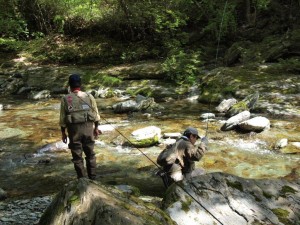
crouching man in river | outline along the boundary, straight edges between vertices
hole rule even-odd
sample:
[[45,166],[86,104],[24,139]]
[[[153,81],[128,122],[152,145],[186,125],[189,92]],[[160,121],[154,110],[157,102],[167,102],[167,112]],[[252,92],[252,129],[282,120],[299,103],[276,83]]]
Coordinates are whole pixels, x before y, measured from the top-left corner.
[[158,164],[163,167],[163,172],[162,170],[161,176],[163,180],[166,187],[175,182],[180,181],[184,179],[192,179],[190,178],[204,174],[204,170],[199,168],[195,170],[195,161],[199,161],[202,157],[206,151],[206,147],[207,139],[204,137],[201,141],[200,145],[196,146],[195,144],[199,137],[197,129],[189,126],[184,132],[182,137],[172,145],[161,152],[157,159]]
[[88,177],[93,180],[96,178],[96,159],[94,149],[95,137],[102,133],[98,129],[98,125],[100,118],[95,100],[93,96],[82,91],[81,90],[81,80],[80,76],[76,74],[72,74],[69,78],[70,93],[61,99],[60,118],[60,123],[62,135],[62,141],[67,144],[67,138],[66,129],[69,137],[69,147],[71,150],[72,156],[72,160],[78,179],[85,176],[85,169],[82,154],[82,150],[85,154],[87,173]]

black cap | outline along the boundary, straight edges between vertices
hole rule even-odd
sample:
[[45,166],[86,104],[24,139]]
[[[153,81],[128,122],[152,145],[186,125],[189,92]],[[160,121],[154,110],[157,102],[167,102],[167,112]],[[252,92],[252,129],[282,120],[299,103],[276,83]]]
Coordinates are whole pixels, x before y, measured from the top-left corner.
[[77,74],[73,74],[69,76],[69,84],[71,88],[76,88],[81,86],[81,79],[79,75]]
[[189,127],[185,130],[184,135],[191,134],[196,135],[199,139],[200,137],[198,134],[198,130],[197,129],[192,127]]

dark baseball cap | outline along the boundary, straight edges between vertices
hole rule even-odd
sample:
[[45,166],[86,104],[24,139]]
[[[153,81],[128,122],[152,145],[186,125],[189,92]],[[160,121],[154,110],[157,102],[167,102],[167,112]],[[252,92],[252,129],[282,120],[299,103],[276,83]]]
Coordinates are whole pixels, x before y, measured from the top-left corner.
[[197,129],[192,127],[189,127],[185,130],[184,135],[188,134],[192,134],[197,136],[199,139],[200,137],[198,134],[198,130]]
[[69,76],[69,83],[70,87],[74,88],[82,86],[81,85],[81,80],[80,75],[76,74],[73,74]]

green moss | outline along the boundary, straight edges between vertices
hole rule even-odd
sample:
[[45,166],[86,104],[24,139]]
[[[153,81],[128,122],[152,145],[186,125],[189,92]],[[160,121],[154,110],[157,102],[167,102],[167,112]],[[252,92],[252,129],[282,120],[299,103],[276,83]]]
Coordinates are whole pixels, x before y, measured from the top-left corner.
[[263,200],[257,196],[256,196],[254,192],[251,192],[251,193],[254,197],[257,202],[261,202]]
[[136,147],[147,147],[152,146],[158,143],[159,139],[159,138],[157,135],[152,138],[145,139],[139,140],[137,140],[133,139],[129,141]]
[[283,73],[296,73],[300,71],[300,61],[299,57],[291,57],[293,58],[283,59],[279,59],[279,62],[273,65],[271,65],[265,70],[270,73],[275,74],[281,75]]
[[289,212],[287,210],[279,208],[274,208],[276,209],[271,209],[273,213],[277,216],[280,222],[286,225],[293,225],[295,224],[291,222],[288,218],[289,216]]
[[80,202],[80,198],[77,194],[73,194],[68,200],[68,203],[73,204],[79,203]]
[[176,184],[175,183],[173,184],[169,187],[165,193],[164,198],[163,196],[164,201],[162,202],[163,204],[162,203],[162,208],[165,209],[171,204],[180,200],[180,198],[176,193],[174,189],[176,188]]
[[190,210],[190,206],[192,202],[192,199],[188,196],[186,196],[187,201],[183,201],[182,204],[182,209],[183,211],[188,212]]
[[152,96],[152,89],[148,86],[147,86],[140,88],[133,92],[133,96],[135,96],[139,94],[147,97]]
[[273,195],[267,192],[263,191],[264,198],[265,196],[267,199],[271,199],[273,196]]
[[290,193],[294,194],[298,192],[289,186],[283,186],[281,190],[280,191],[280,196],[286,197],[287,192],[288,193]]
[[241,101],[237,103],[232,106],[232,109],[247,110],[248,110],[247,103],[243,101]]
[[231,182],[227,180],[226,182],[228,186],[232,187],[233,188],[237,189],[241,191],[243,191],[243,187],[241,183],[237,181],[233,182]]
[[[162,220],[166,221],[167,224],[174,224],[174,223],[167,214],[163,211],[156,207],[151,204],[145,204],[140,200],[132,196],[130,196],[130,201],[132,201],[136,203],[140,207],[135,207],[131,204],[133,203],[128,203],[128,204],[124,202],[119,203],[120,206],[129,211],[133,214],[141,217],[145,219],[146,222],[147,220],[147,224],[160,224]],[[157,212],[156,216],[152,216],[155,211]],[[144,209],[144,210],[140,208],[141,207],[145,208]],[[151,213],[148,212],[152,211],[151,212]]]
[[253,225],[264,225],[266,223],[262,223],[258,221],[256,219],[250,224]]

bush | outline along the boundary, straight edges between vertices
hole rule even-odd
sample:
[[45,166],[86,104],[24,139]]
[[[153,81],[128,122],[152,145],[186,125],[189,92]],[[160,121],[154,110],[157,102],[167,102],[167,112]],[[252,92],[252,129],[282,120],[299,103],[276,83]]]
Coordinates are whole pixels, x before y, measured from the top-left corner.
[[15,40],[17,39],[9,38],[0,38],[0,51],[3,52],[16,52],[22,49],[22,47],[24,43],[21,41]]
[[163,69],[166,74],[167,78],[179,84],[189,84],[191,85],[195,83],[200,67],[202,64],[200,60],[200,53],[198,52],[191,52],[187,53],[182,50],[178,50],[180,51],[175,52],[168,57],[167,58],[162,65]]

